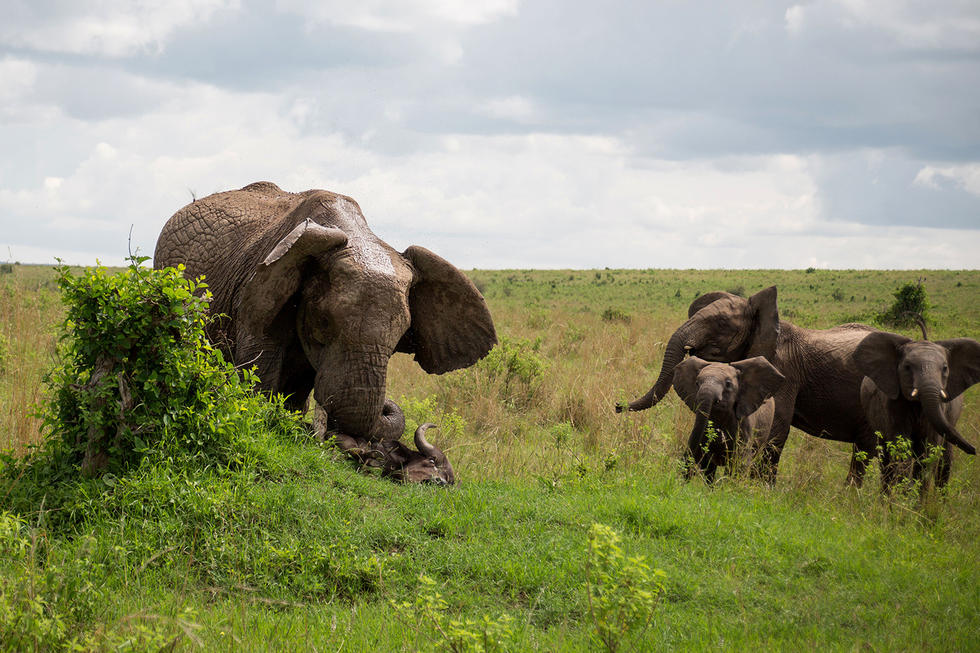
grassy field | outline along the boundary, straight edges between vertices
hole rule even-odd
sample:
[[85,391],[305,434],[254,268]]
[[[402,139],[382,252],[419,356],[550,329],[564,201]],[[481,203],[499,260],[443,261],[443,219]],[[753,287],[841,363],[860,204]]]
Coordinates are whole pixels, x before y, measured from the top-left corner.
[[[976,621],[980,613],[980,465],[957,451],[949,492],[922,504],[913,496],[882,497],[873,472],[862,490],[844,489],[850,447],[793,432],[774,489],[736,478],[711,487],[681,481],[677,463],[693,417],[674,394],[644,414],[616,415],[612,406],[647,390],[657,376],[664,344],[697,294],[720,289],[748,295],[775,283],[782,317],[802,327],[821,328],[851,321],[871,322],[901,284],[922,278],[931,304],[930,338],[980,337],[980,271],[709,271],[691,270],[487,271],[469,272],[488,300],[503,346],[474,369],[428,377],[407,356],[397,355],[390,364],[389,394],[403,405],[412,427],[423,419],[439,423],[431,439],[447,451],[461,483],[451,490],[398,486],[358,473],[333,452],[302,440],[272,440],[262,468],[231,473],[190,473],[161,466],[106,483],[57,513],[41,506],[0,521],[0,621],[5,633],[37,633],[14,648],[82,638],[87,648],[157,648],[172,643],[188,650],[426,650],[443,646],[451,628],[474,634],[507,614],[512,650],[602,650],[589,606],[586,541],[592,523],[608,524],[622,535],[624,551],[663,571],[664,590],[648,627],[621,635],[622,650],[980,650]],[[53,365],[61,306],[51,269],[16,265],[0,278],[0,447],[20,453],[40,438],[31,406],[43,397],[42,374]],[[980,390],[968,390],[960,431],[970,442],[980,443]],[[15,493],[0,487],[0,513]]]

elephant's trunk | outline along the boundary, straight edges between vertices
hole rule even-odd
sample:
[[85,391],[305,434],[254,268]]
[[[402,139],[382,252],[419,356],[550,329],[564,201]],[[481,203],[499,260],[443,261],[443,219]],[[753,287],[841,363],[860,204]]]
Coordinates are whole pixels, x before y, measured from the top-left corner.
[[661,370],[655,385],[642,397],[630,403],[628,407],[632,411],[646,410],[656,404],[665,396],[672,386],[674,370],[677,364],[683,361],[687,352],[686,348],[692,346],[696,340],[695,335],[696,323],[691,319],[676,330],[669,340],[666,346]]
[[969,455],[976,455],[976,448],[963,438],[952,424],[948,421],[941,398],[941,389],[937,386],[931,385],[919,389],[918,397],[923,409],[923,413],[928,421],[937,432]]
[[375,441],[398,439],[404,431],[405,421],[402,411],[396,404],[385,396],[388,355],[382,352],[352,352],[345,355],[343,364],[336,366],[330,365],[326,371],[318,375],[315,391],[316,400],[326,409],[332,427],[348,435]]

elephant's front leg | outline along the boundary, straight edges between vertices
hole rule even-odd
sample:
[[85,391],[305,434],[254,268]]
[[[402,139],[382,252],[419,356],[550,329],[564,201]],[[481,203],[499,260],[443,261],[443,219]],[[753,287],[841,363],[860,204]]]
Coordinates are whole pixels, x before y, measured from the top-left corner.
[[792,422],[792,418],[795,405],[796,388],[779,392],[775,397],[775,409],[772,426],[767,436],[760,438],[756,449],[751,452],[752,464],[751,477],[761,479],[769,485],[774,485],[782,450],[787,440]]
[[855,437],[850,465],[845,484],[859,489],[862,485],[867,466],[870,462],[878,456],[878,435],[868,427]]

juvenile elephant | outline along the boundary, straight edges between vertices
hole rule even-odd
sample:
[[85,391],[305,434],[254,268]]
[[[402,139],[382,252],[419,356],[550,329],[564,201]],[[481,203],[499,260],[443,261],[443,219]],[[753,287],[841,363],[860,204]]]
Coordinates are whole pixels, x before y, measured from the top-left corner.
[[[728,466],[731,456],[738,451],[744,451],[749,444],[759,436],[766,437],[772,425],[775,404],[772,396],[784,382],[784,376],[763,357],[759,356],[729,364],[707,361],[695,356],[682,361],[674,369],[673,388],[696,416],[686,454],[692,459],[709,483],[713,481],[718,467]],[[705,436],[709,419],[714,426],[717,436],[711,441]],[[692,476],[695,470],[690,464],[687,468],[688,479]]]
[[935,483],[941,488],[949,479],[952,452],[947,442],[954,444],[968,454],[975,455],[977,450],[959,434],[955,426],[963,407],[962,392],[980,380],[980,343],[967,337],[933,342],[912,340],[897,334],[878,332],[868,335],[858,346],[854,354],[858,368],[865,376],[861,388],[861,400],[871,427],[882,436],[882,485],[885,490],[895,482],[898,473],[890,452],[900,435],[908,439],[912,447],[912,472],[914,478],[922,479],[922,460],[933,446],[941,447],[940,457],[935,469]]
[[[689,308],[689,319],[673,333],[666,346],[662,367],[655,385],[642,397],[626,405],[618,405],[616,410],[644,410],[656,404],[671,387],[675,367],[689,354],[711,361],[732,362],[759,355],[765,356],[786,378],[774,395],[775,413],[769,435],[760,442],[761,451],[755,456],[754,474],[771,482],[775,480],[779,459],[792,425],[817,437],[854,443],[855,449],[873,455],[877,442],[860,402],[860,385],[864,375],[854,362],[854,352],[858,345],[873,329],[864,325],[848,324],[825,330],[804,329],[779,319],[776,286],[771,286],[746,299],[720,290],[698,297]],[[849,483],[861,484],[864,466],[855,455],[848,476]]]
[[385,397],[388,359],[396,352],[410,353],[427,373],[441,373],[471,365],[486,354],[496,342],[495,328],[483,297],[466,276],[448,262],[422,247],[412,246],[399,254],[370,230],[355,200],[322,189],[290,194],[269,182],[257,182],[240,189],[211,195],[181,208],[165,225],[157,243],[153,264],[159,268],[184,263],[188,277],[204,276],[213,296],[210,312],[228,316],[209,327],[209,338],[238,366],[257,366],[261,390],[286,394],[291,408],[302,409],[312,389],[315,401],[327,411],[330,426],[352,437],[373,441],[398,439],[405,421],[399,407]]

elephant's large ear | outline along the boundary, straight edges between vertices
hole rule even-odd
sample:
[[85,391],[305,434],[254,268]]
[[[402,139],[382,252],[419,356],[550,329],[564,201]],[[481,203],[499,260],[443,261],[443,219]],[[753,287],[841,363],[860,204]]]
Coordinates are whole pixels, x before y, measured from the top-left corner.
[[243,288],[238,300],[238,305],[245,308],[238,313],[252,332],[261,332],[273,321],[293,294],[300,288],[303,265],[310,257],[326,253],[347,243],[347,235],[341,230],[322,226],[308,219],[298,225],[276,244],[256,269]]
[[949,367],[949,376],[946,388],[948,399],[952,400],[974,384],[980,382],[980,343],[970,338],[957,338],[936,342],[949,351],[948,363]]
[[697,411],[696,398],[698,389],[697,378],[701,370],[711,363],[692,355],[674,367],[672,384],[676,392],[692,411]]
[[414,354],[415,359],[426,372],[439,374],[471,365],[487,354],[497,342],[493,321],[483,297],[471,281],[453,265],[423,247],[411,246],[402,254],[416,269],[416,281],[409,293],[409,303],[411,314],[411,326],[397,346],[398,351]]
[[765,357],[757,356],[730,364],[739,371],[739,393],[735,410],[737,419],[741,419],[755,412],[766,400],[774,395],[783,384],[785,377]]
[[697,297],[689,306],[688,315],[689,320],[696,313],[706,306],[719,299],[727,298],[730,299],[735,299],[737,296],[724,291],[713,291]]
[[898,373],[898,369],[901,358],[901,347],[911,341],[908,337],[886,332],[872,332],[861,341],[855,350],[854,359],[859,372],[871,379],[884,394],[891,399],[898,399],[901,390]]
[[780,330],[780,323],[777,300],[777,286],[771,286],[753,295],[748,300],[749,306],[753,321],[751,341],[745,355],[746,358],[762,356],[770,360],[774,359]]

